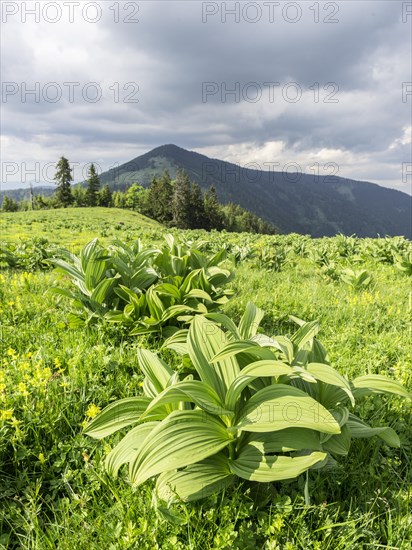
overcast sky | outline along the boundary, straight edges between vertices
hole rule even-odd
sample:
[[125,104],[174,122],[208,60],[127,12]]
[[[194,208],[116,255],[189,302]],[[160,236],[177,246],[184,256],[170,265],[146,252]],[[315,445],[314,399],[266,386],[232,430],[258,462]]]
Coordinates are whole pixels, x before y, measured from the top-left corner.
[[170,143],[214,157],[244,165],[255,163],[281,170],[297,164],[303,172],[329,174],[369,181],[411,193],[411,118],[412,96],[411,49],[412,2],[398,1],[281,2],[115,1],[1,1],[2,32],[1,56],[2,72],[2,189],[19,186],[21,182],[51,182],[56,161],[64,154],[72,164],[77,182],[91,160],[102,170],[121,164],[162,144]]

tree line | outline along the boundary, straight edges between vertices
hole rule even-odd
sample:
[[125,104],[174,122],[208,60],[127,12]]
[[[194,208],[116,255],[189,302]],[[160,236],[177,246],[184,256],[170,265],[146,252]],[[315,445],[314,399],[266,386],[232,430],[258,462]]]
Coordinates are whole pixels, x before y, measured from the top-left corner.
[[56,173],[54,179],[56,183],[56,191],[50,198],[40,195],[32,196],[29,204],[19,203],[5,195],[1,210],[9,212],[19,210],[76,207],[93,207],[98,206],[131,209],[151,218],[167,226],[172,226],[184,229],[212,229],[242,232],[241,231],[270,234],[276,233],[276,228],[252,213],[233,203],[220,204],[214,186],[204,193],[198,184],[191,182],[185,170],[178,171],[173,181],[166,169],[160,177],[153,177],[151,184],[146,188],[134,182],[126,191],[111,191],[108,184],[101,186],[94,164],[90,164],[86,185],[71,186],[73,179],[69,162],[65,157],[61,157],[56,166]]

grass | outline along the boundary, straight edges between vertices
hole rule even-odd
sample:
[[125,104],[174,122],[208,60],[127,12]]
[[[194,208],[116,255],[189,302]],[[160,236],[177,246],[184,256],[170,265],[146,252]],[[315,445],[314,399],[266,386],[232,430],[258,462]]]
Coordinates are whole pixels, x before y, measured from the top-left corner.
[[[7,269],[0,271],[0,480],[0,548],[49,549],[87,548],[92,549],[288,549],[409,549],[412,543],[411,496],[411,406],[403,399],[384,396],[362,402],[362,416],[372,425],[391,425],[401,437],[401,449],[388,448],[379,439],[355,440],[348,457],[339,458],[336,470],[310,474],[311,505],[304,504],[303,489],[304,479],[256,487],[246,482],[192,506],[177,506],[169,522],[165,520],[166,511],[156,512],[151,503],[151,483],[145,484],[133,493],[122,474],[118,480],[109,479],[101,466],[110,444],[85,437],[81,431],[90,416],[113,400],[139,393],[141,378],[134,351],[136,346],[157,347],[155,340],[128,338],[118,326],[101,325],[89,330],[67,329],[68,301],[47,291],[53,283],[70,284],[55,272],[24,273]],[[263,326],[268,334],[288,334],[294,330],[288,318],[291,313],[306,320],[319,319],[321,323],[320,339],[328,351],[333,365],[343,374],[381,373],[394,377],[412,391],[411,294],[410,278],[387,265],[368,257],[358,267],[372,272],[375,286],[362,292],[324,278],[309,258],[299,258],[278,272],[259,270],[252,261],[239,263],[232,285],[236,295],[224,309],[237,321],[249,299],[266,311]],[[159,241],[164,228],[132,212],[110,209],[67,210],[10,214],[0,216],[1,237],[8,241],[35,236],[47,236],[52,243],[77,248],[93,237],[131,239],[140,236],[147,242]],[[248,236],[210,234],[216,244],[222,239],[243,244]],[[185,232],[186,237],[207,236],[204,232]],[[267,238],[255,237],[254,243],[270,242]],[[287,242],[289,236],[275,238]]]
[[43,237],[56,244],[77,249],[85,244],[93,238],[99,236],[103,242],[115,239],[134,239],[142,230],[149,236],[153,233],[154,235],[162,229],[161,225],[153,220],[132,211],[122,209],[97,207],[95,208],[71,208],[55,210],[34,211],[11,213],[0,213],[0,239],[9,242],[14,242],[19,239],[27,239],[37,237]]

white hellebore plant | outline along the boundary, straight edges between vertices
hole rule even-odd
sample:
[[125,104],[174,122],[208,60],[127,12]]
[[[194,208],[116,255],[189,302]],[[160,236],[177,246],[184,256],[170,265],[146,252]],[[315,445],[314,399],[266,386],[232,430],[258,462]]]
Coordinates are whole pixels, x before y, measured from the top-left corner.
[[107,471],[116,476],[120,467],[128,462],[130,482],[136,487],[157,475],[156,493],[160,499],[168,501],[190,501],[205,497],[230,485],[238,478],[261,482],[270,482],[294,478],[314,467],[321,468],[335,455],[347,455],[353,438],[377,435],[390,445],[399,446],[399,438],[390,427],[371,428],[351,412],[357,398],[370,393],[392,393],[411,398],[399,383],[378,375],[361,376],[350,382],[330,366],[324,348],[315,338],[320,327],[316,321],[307,323],[293,317],[300,327],[290,339],[283,336],[269,337],[256,333],[264,312],[249,303],[238,327],[225,315],[214,313],[196,316],[187,330],[178,331],[163,346],[189,356],[194,372],[183,377],[174,371],[154,353],[143,349],[139,350],[139,364],[145,376],[143,387],[144,396],[126,398],[109,405],[88,425],[86,433],[95,438],[102,438],[126,427],[133,426],[106,458]]

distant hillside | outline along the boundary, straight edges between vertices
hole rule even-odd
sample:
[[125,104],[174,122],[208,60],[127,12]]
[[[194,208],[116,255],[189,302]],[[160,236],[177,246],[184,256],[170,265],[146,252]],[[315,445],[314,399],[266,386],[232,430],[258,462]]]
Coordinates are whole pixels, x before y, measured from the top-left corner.
[[348,235],[355,234],[362,237],[390,236],[401,235],[412,239],[412,197],[402,192],[382,187],[372,183],[338,177],[324,176],[315,177],[309,174],[296,174],[296,182],[292,174],[253,170],[186,150],[175,145],[164,145],[100,175],[102,185],[108,183],[111,189],[124,189],[135,181],[147,187],[154,175],[160,175],[166,167],[173,178],[179,168],[184,169],[192,180],[196,182],[206,191],[212,183],[216,188],[219,200],[224,203],[232,202],[238,204],[278,227],[281,231],[309,234],[315,237],[334,235],[339,232]]
[[183,149],[174,145],[164,145],[153,150],[101,175],[102,184],[107,183],[113,188],[124,188],[135,181],[147,186],[154,175],[161,174],[166,167],[174,178],[177,169],[182,168],[187,171],[191,179],[206,189],[213,183],[222,202],[226,203],[231,201],[237,203],[277,226],[283,231],[309,234],[316,237],[333,235],[340,232],[349,235],[367,236],[402,235],[412,239],[412,197],[402,192],[382,187],[372,183],[337,177],[321,176],[315,181],[314,175],[302,174],[293,182],[293,175],[286,176],[281,172],[258,171],[245,168]]
[[[4,196],[6,195],[16,201],[20,202],[26,200],[30,200],[30,188],[18,188],[20,189],[4,190],[0,190],[0,204],[1,206]],[[52,195],[55,191],[55,187],[47,186],[40,186],[36,187],[33,187],[33,191],[34,195],[39,195],[48,196]]]

